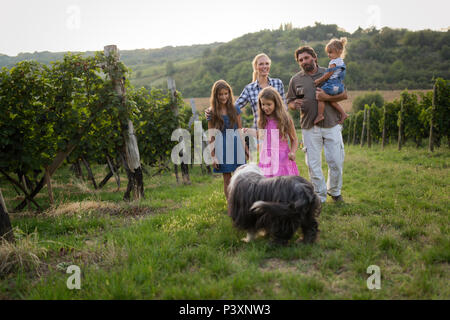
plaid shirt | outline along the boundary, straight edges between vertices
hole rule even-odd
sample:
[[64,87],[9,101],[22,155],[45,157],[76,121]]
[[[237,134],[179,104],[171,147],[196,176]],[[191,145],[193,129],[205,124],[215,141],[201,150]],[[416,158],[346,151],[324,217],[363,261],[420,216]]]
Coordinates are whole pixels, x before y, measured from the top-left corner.
[[[263,89],[259,85],[257,80],[249,84],[244,88],[241,94],[235,103],[236,108],[242,108],[246,106],[248,102],[250,102],[254,117],[253,125],[256,130],[257,128],[258,114],[257,109],[258,111],[258,98],[259,92]],[[287,108],[285,97],[284,86],[281,80],[276,78],[272,78],[268,78],[269,85],[277,90],[280,94],[283,100],[285,107]]]

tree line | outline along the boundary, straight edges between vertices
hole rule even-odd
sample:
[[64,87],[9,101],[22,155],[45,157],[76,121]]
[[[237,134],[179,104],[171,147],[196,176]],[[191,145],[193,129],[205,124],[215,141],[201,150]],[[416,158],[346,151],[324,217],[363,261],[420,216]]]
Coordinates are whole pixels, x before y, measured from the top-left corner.
[[[345,82],[348,90],[376,90],[431,89],[433,80],[438,77],[450,79],[450,31],[443,32],[427,30],[417,31],[386,28],[379,30],[374,28],[364,29],[360,28],[351,34],[333,24],[328,25],[318,23],[314,25],[303,28],[293,28],[289,23],[276,30],[264,30],[244,35],[226,43],[147,49],[121,51],[122,61],[131,69],[130,82],[137,87],[165,89],[167,75],[172,76],[176,81],[178,89],[187,97],[209,97],[211,85],[218,79],[225,79],[231,84],[236,94],[240,93],[245,85],[251,82],[252,69],[251,62],[254,56],[261,52],[267,53],[272,59],[271,75],[281,79],[286,86],[291,76],[300,70],[294,58],[294,50],[301,45],[310,45],[317,51],[320,66],[327,66],[328,58],[324,51],[325,45],[330,38],[346,36],[349,40],[346,62],[348,70]],[[0,55],[0,66],[12,66],[21,60],[30,59],[49,65],[51,61],[62,59],[63,53],[42,52],[31,54],[22,53],[15,57]],[[85,52],[83,56],[94,56],[95,52]]]
[[450,79],[450,58],[449,60],[450,31],[442,32],[428,30],[418,31],[409,31],[405,29],[359,29],[351,34],[342,30],[336,25],[323,25],[317,22],[315,26],[300,29],[282,28],[278,30],[266,30],[248,34],[212,49],[206,49],[201,58],[195,60],[190,64],[174,61],[174,77],[185,96],[194,97],[208,96],[211,84],[218,79],[224,79],[228,81],[237,95],[241,92],[245,85],[251,82],[252,69],[251,62],[254,56],[263,51],[272,59],[271,75],[281,79],[286,86],[293,75],[300,70],[294,58],[294,50],[302,45],[312,46],[318,54],[319,65],[326,67],[329,60],[324,50],[326,43],[333,37],[348,37],[347,55],[345,59],[348,71],[345,81],[348,90],[376,90],[431,89],[433,80],[438,77]]

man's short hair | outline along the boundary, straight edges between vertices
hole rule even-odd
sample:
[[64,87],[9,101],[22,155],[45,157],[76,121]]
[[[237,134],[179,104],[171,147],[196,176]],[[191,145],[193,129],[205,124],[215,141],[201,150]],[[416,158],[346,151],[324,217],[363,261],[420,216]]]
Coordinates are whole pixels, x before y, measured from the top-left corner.
[[309,54],[314,58],[317,58],[317,55],[312,47],[308,46],[301,46],[303,47],[299,47],[295,52],[295,60],[298,61],[298,55],[303,53],[305,52]]

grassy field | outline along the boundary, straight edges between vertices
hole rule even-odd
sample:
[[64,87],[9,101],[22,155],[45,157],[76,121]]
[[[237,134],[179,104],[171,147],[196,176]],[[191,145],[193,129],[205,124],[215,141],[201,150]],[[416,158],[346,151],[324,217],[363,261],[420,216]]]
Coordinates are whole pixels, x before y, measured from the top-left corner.
[[[375,92],[373,91],[360,91],[354,90],[356,91],[348,91],[348,99],[341,102],[340,103],[346,112],[350,112],[352,109],[353,100],[358,96],[370,92]],[[396,99],[400,98],[400,93],[404,90],[377,90],[383,97],[386,102],[390,102]],[[197,110],[202,110],[206,109],[209,105],[209,97],[204,97],[202,98],[194,98]],[[431,90],[410,90],[413,92],[426,92]],[[190,98],[186,98],[185,101],[188,104],[190,104]],[[237,96],[234,98],[236,99],[239,97]]]
[[[234,229],[227,214],[221,175],[203,175],[197,166],[191,173],[192,186],[177,185],[172,173],[145,178],[146,198],[139,203],[123,203],[124,185],[118,193],[113,178],[102,191],[93,191],[89,183],[74,179],[68,169],[62,168],[57,173],[54,184],[57,205],[38,215],[28,212],[11,214],[12,223],[16,230],[17,243],[14,247],[0,246],[0,268],[4,268],[0,280],[0,299],[450,299],[450,293],[449,176],[450,151],[444,147],[431,154],[425,150],[405,146],[400,153],[392,146],[383,151],[377,145],[370,149],[346,145],[343,192],[346,203],[337,205],[329,201],[324,206],[319,220],[320,238],[314,246],[292,243],[286,247],[276,247],[262,237],[249,245],[240,240],[245,234]],[[71,264],[79,265],[82,274],[80,290],[68,290],[66,268]],[[381,269],[381,290],[367,289],[367,268],[375,264]],[[21,200],[3,179],[0,184],[9,209]],[[301,175],[308,177],[303,154],[299,149],[296,159]],[[22,257],[22,266],[6,264],[15,257]],[[97,181],[106,174],[104,167],[96,167]],[[37,198],[41,204],[47,203],[46,189]]]

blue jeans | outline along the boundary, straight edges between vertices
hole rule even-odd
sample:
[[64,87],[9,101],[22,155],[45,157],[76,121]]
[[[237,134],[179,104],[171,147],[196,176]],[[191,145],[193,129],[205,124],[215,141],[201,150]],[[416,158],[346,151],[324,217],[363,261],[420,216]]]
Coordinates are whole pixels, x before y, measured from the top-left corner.
[[329,79],[321,86],[321,90],[322,88],[326,94],[331,95],[336,95],[342,93],[345,89],[343,83],[338,79]]

